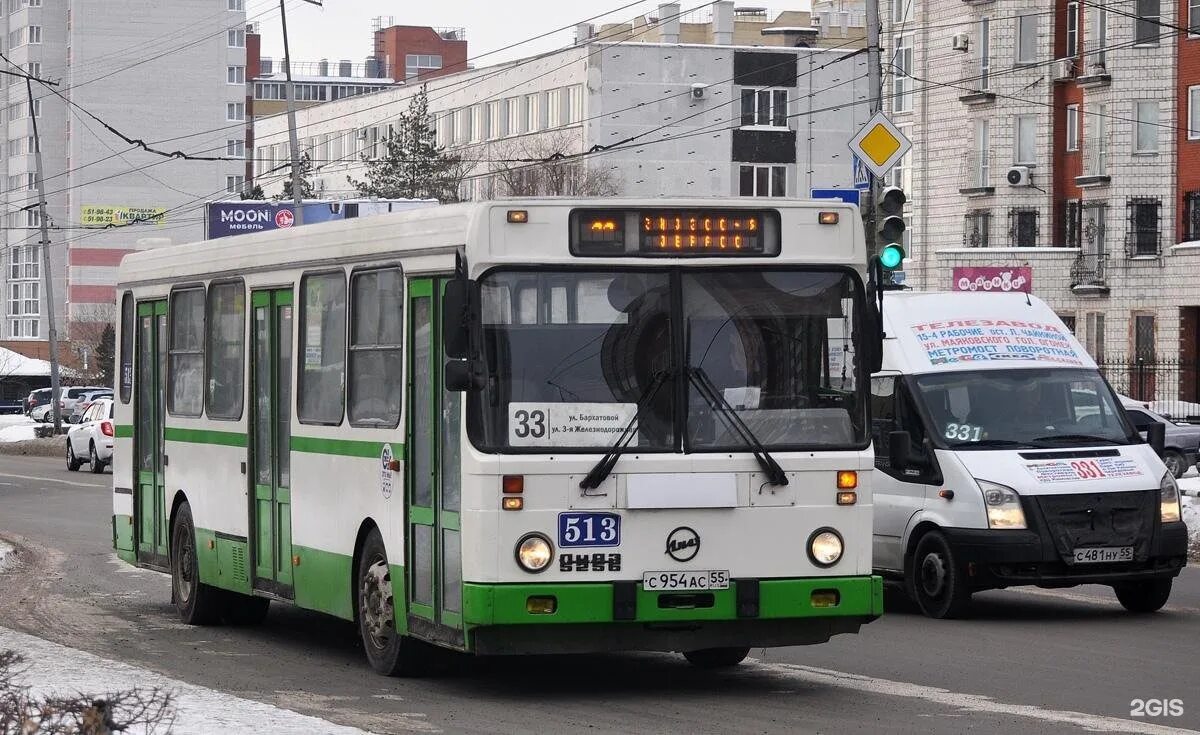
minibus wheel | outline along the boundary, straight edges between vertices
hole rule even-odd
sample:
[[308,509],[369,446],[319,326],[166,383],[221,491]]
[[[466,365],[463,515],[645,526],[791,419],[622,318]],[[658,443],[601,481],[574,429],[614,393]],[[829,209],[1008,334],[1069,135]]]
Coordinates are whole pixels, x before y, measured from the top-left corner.
[[738,665],[748,656],[750,648],[725,647],[721,648],[713,648],[684,652],[685,659],[695,666],[702,668],[726,668]]
[[937,619],[961,617],[969,606],[971,593],[961,565],[944,535],[938,531],[930,531],[921,537],[909,562],[906,585],[910,596],[926,616]]
[[1130,613],[1152,613],[1162,608],[1166,603],[1171,593],[1173,580],[1169,578],[1143,581],[1119,583],[1113,585],[1118,600]]
[[195,531],[189,504],[184,501],[176,512],[172,533],[170,566],[171,570],[173,602],[183,623],[191,625],[207,625],[220,622],[220,590],[201,583],[196,548]]
[[375,671],[386,676],[415,676],[427,673],[429,650],[422,642],[398,632],[395,627],[396,605],[405,605],[403,600],[395,601],[390,569],[382,537],[377,529],[372,529],[364,541],[357,565],[355,595],[356,615],[361,639],[369,662]]

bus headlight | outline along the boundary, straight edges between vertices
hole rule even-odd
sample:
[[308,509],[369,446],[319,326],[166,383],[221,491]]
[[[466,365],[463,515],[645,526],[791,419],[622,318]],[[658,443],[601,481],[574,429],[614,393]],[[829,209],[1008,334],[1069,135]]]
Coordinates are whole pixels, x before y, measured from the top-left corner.
[[1180,500],[1180,495],[1177,483],[1171,472],[1167,471],[1163,476],[1160,485],[1160,518],[1163,523],[1180,521],[1181,517]]
[[551,562],[554,554],[552,545],[547,537],[539,533],[528,533],[519,540],[515,549],[515,557],[518,564],[524,571],[531,573],[538,573],[545,570]]
[[1019,495],[1012,488],[983,480],[976,479],[984,498],[989,529],[1027,529],[1026,521],[1021,504]]
[[811,561],[818,567],[831,567],[841,559],[844,551],[843,539],[837,531],[831,528],[820,528],[813,532],[808,541],[808,554]]

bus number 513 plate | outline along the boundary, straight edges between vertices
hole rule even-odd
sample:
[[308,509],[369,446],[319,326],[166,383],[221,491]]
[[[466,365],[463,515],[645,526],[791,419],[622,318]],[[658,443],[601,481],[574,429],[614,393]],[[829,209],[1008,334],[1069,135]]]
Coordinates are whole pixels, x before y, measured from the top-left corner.
[[620,516],[612,513],[571,512],[558,515],[558,543],[560,548],[615,547],[620,545]]

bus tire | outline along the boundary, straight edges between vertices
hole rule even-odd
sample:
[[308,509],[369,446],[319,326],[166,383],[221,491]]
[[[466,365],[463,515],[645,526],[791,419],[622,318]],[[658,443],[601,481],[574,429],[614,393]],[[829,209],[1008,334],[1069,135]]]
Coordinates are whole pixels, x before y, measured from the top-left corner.
[[232,626],[256,626],[262,624],[266,618],[269,610],[270,600],[266,598],[225,591],[222,619],[225,623]]
[[191,625],[209,625],[219,622],[221,610],[221,591],[200,581],[195,531],[189,504],[184,502],[178,508],[172,530],[171,556],[172,600],[183,623]]
[[69,438],[66,443],[66,459],[68,471],[78,471],[82,463],[82,461],[77,458],[70,441]]
[[417,640],[399,633],[395,625],[396,612],[391,573],[382,537],[377,529],[372,529],[364,540],[355,575],[355,607],[360,637],[369,663],[376,672],[386,676],[417,676],[427,672],[429,651]]
[[741,663],[749,655],[750,647],[722,647],[683,652],[684,656],[689,663],[700,668],[712,669],[733,667]]
[[943,534],[938,531],[930,531],[921,537],[910,560],[906,580],[909,595],[924,615],[937,619],[957,618],[962,616],[969,607],[971,592],[968,586],[963,567]]
[[1119,583],[1113,585],[1118,600],[1125,609],[1132,613],[1141,614],[1153,613],[1162,608],[1168,600],[1171,593],[1173,581],[1171,578],[1144,581]]

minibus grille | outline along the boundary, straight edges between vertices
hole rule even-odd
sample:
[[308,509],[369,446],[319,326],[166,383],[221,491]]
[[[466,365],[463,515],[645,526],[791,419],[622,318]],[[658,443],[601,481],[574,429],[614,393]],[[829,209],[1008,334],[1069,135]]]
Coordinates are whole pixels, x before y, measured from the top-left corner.
[[1036,501],[1049,536],[1053,541],[1056,551],[1069,563],[1074,559],[1074,549],[1085,547],[1110,547],[1133,546],[1135,560],[1145,560],[1149,555],[1159,492],[1155,490],[1143,491],[1036,496],[1030,499]]

